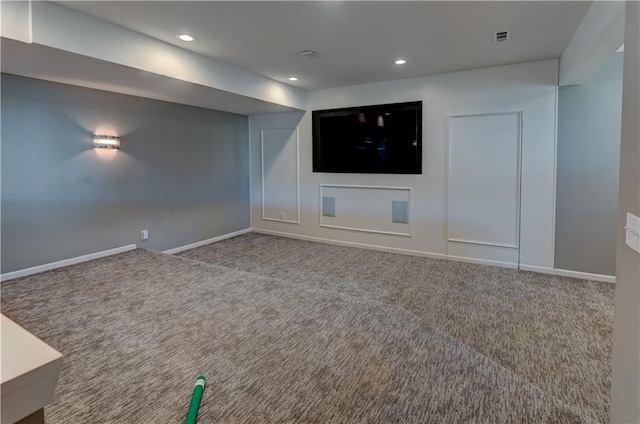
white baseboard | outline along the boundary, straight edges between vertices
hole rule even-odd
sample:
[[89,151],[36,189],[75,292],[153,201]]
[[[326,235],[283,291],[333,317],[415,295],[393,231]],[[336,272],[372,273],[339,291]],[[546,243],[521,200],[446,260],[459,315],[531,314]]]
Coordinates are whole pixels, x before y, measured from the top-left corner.
[[7,273],[0,275],[0,281],[6,281],[17,278],[36,274],[55,269],[88,261],[133,250],[138,246],[134,244],[129,245],[89,254],[37,266]]
[[247,228],[212,238],[200,241],[186,245],[170,249],[162,252],[168,254],[173,254],[188,250],[206,245],[244,234],[251,232],[251,228]]
[[252,232],[289,238],[334,245],[350,247],[354,247],[391,253],[395,253],[437,259],[447,259],[447,255],[436,253],[389,247],[352,242],[334,240],[288,233],[253,228]]
[[490,260],[473,258],[457,256],[447,255],[446,257],[448,260],[462,262],[472,263],[486,265],[508,268],[517,269],[519,264],[509,262]]
[[551,268],[536,266],[521,264],[519,269],[526,271],[530,271],[554,275],[561,276],[570,277],[587,280],[611,283],[616,283],[616,277],[608,275],[596,274],[583,272]]
[[390,253],[394,253],[435,259],[457,261],[467,262],[511,268],[517,268],[517,264],[511,263],[462,257],[445,255],[447,254],[412,250],[408,249],[396,248],[352,242],[334,240],[302,235],[253,228],[252,231],[258,233],[296,239],[327,244],[368,249]]
[[604,275],[581,272],[528,265],[506,262],[455,256],[438,253],[420,251],[351,242],[334,240],[262,229],[252,228],[251,231],[257,233],[277,236],[341,246],[362,248],[372,250],[423,257],[480,264],[521,270],[582,279],[602,282],[615,283],[615,276]]

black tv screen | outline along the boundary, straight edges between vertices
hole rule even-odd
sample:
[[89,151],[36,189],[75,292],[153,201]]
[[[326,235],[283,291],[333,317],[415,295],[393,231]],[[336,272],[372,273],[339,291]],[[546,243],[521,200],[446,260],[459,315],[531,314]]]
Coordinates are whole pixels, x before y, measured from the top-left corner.
[[351,173],[412,174],[422,174],[422,101],[409,103],[391,104],[316,111],[312,112],[313,130],[313,172]]

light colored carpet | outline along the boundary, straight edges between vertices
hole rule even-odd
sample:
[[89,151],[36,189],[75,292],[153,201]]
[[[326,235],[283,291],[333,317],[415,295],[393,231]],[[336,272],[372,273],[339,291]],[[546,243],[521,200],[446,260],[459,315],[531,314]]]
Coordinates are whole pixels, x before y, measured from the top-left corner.
[[47,424],[76,423],[178,423],[183,421],[195,377],[202,372],[208,378],[198,423],[521,423],[594,424],[582,411],[572,408],[413,314],[397,306],[312,287],[312,283],[292,282],[142,250],[138,250],[12,281],[2,284],[2,312],[65,354],[65,360],[54,404],[45,409]]
[[252,233],[181,253],[185,257],[299,283],[309,287],[325,289],[399,306],[430,323],[555,397],[579,409],[599,423],[609,423],[614,285],[479,265],[430,259],[315,243]]

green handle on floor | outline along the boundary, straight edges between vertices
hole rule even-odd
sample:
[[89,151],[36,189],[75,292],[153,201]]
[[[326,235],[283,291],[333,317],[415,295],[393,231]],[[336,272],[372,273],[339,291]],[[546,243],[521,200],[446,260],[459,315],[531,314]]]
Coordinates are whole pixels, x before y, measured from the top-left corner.
[[200,375],[197,378],[193,392],[192,397],[186,417],[185,424],[195,424],[197,419],[198,411],[201,399],[205,384],[205,376]]

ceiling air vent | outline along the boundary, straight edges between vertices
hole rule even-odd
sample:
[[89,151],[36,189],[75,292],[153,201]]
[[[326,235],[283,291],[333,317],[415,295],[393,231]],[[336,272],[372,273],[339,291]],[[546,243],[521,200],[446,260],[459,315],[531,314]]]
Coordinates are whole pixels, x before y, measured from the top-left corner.
[[494,33],[493,35],[493,39],[494,43],[499,43],[506,42],[510,41],[511,32],[510,30],[506,30],[504,31],[499,31]]

